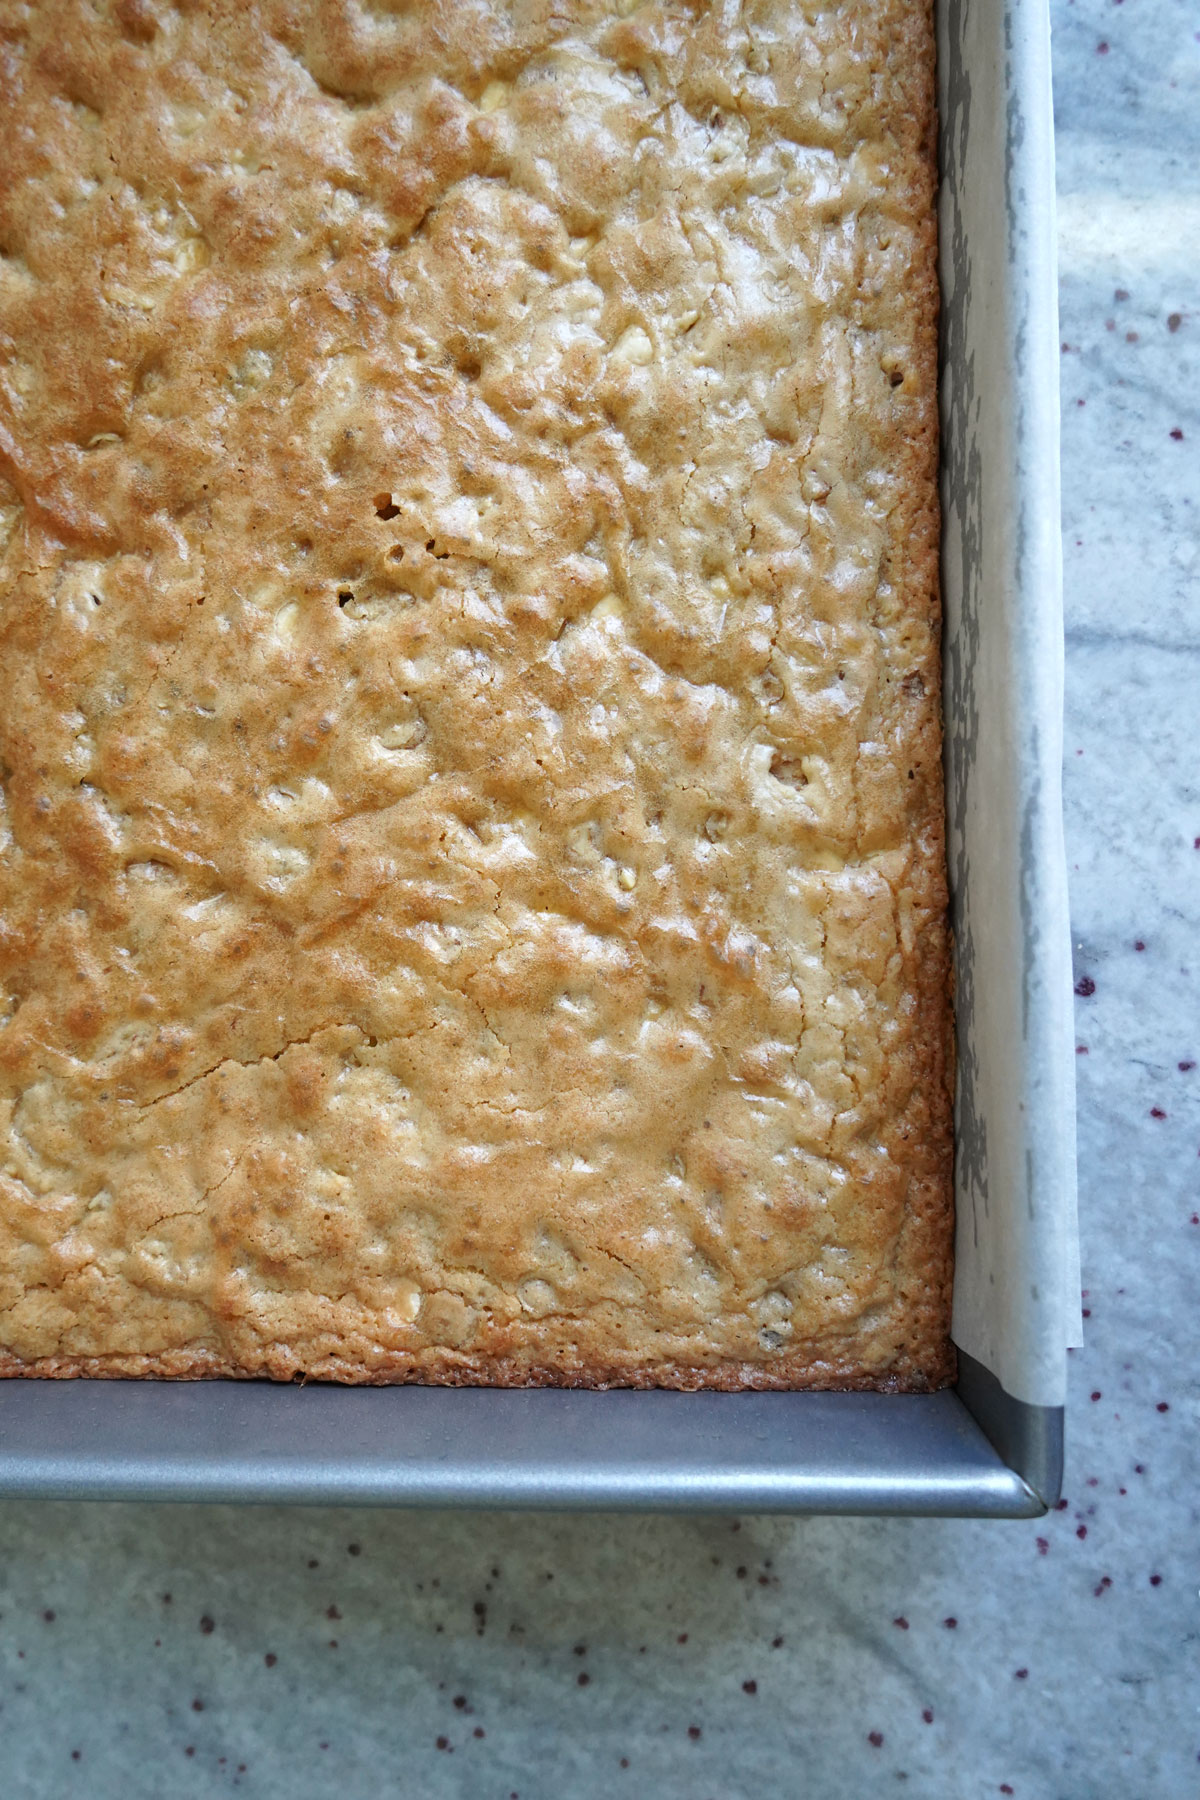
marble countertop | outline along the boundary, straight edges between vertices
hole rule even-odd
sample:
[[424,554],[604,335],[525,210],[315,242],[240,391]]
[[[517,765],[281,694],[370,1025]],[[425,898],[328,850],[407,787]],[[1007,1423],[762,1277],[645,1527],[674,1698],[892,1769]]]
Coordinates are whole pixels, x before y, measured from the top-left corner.
[[1066,800],[1076,958],[1081,1210],[1087,1344],[1072,1356],[1066,1500],[1041,1522],[561,1517],[22,1504],[0,1507],[0,1784],[5,1800],[210,1796],[560,1800],[625,1794],[662,1800],[740,1800],[911,1791],[931,1800],[1009,1793],[1026,1800],[1188,1796],[1200,1791],[1196,1290],[1200,1237],[1200,449],[1200,16],[1194,0],[1053,0],[1061,239],[1064,514],[1068,658]]

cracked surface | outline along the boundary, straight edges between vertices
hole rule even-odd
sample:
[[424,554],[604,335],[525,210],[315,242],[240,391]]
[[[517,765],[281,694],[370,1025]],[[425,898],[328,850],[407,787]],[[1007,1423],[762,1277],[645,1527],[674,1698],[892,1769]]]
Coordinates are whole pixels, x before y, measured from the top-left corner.
[[316,1374],[333,1378],[927,1387],[949,1376],[949,1018],[939,725],[932,41],[926,6],[910,0],[457,4],[0,1],[0,1357],[0,1373]]

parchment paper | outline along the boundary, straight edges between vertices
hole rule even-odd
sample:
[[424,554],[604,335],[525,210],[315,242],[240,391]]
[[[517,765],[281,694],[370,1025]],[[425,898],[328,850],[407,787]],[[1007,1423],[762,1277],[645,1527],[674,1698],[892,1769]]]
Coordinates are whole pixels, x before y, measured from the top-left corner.
[[1044,0],[950,0],[939,9],[939,77],[942,133],[941,238],[944,349],[942,374],[946,744],[950,865],[957,976],[957,1233],[953,1336],[1019,1400],[1054,1407],[1065,1400],[1066,1348],[1081,1341],[1075,1170],[1074,1053],[1069,926],[1061,805],[1063,658],[1059,492],[1057,267],[1048,11]]

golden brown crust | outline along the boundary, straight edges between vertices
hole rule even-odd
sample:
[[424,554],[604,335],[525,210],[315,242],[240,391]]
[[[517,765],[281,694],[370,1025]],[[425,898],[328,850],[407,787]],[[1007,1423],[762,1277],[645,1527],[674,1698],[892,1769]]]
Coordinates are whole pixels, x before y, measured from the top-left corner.
[[0,1355],[0,1378],[69,1379],[273,1380],[304,1385],[314,1381],[377,1386],[411,1385],[563,1388],[600,1390],[665,1388],[683,1391],[866,1391],[925,1394],[949,1383],[955,1364],[865,1372],[860,1367],[782,1356],[768,1366],[758,1362],[709,1365],[648,1362],[606,1365],[591,1360],[556,1364],[531,1362],[517,1358],[483,1358],[434,1353],[420,1358],[395,1353],[368,1370],[360,1363],[333,1358],[300,1372],[288,1357],[270,1358],[254,1370],[205,1358],[135,1356],[108,1358],[45,1358],[31,1364]]
[[0,1104],[0,1374],[320,1377],[351,1381],[930,1388],[950,1379],[950,1025],[940,749],[932,29],[926,4],[563,0],[429,0],[397,12],[329,0],[0,2]]

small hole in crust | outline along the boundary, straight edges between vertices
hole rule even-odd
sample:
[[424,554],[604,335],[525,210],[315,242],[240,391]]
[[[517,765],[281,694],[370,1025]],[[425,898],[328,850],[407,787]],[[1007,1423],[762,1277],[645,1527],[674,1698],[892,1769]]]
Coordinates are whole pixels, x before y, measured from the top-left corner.
[[899,369],[893,369],[890,373],[890,382],[893,388],[897,387],[903,384],[905,377],[904,372]]
[[777,780],[796,789],[808,786],[808,777],[799,761],[779,752],[774,757],[770,766],[770,774]]
[[397,516],[400,510],[393,501],[390,493],[382,493],[375,497],[374,504],[377,516],[384,520],[389,520]]
[[404,559],[405,551],[403,546],[399,544],[395,544],[391,548],[388,554],[390,559],[396,562],[400,562]]
[[352,588],[343,588],[338,590],[337,596],[339,608],[343,608],[355,598]]

